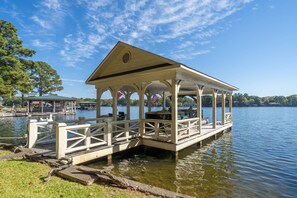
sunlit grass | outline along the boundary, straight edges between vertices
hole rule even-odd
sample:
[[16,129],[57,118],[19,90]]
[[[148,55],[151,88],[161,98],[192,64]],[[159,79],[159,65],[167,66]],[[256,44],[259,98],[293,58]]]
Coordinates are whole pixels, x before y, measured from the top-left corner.
[[[145,197],[145,195],[137,192],[125,191],[117,188],[107,187],[95,184],[89,186],[85,186],[72,182],[67,181],[57,177],[53,177],[48,183],[43,183],[42,178],[48,174],[50,167],[44,164],[23,161],[0,161],[0,193],[1,197],[47,197],[45,198],[52,197]],[[0,156],[2,156],[10,153],[11,152],[0,150]]]

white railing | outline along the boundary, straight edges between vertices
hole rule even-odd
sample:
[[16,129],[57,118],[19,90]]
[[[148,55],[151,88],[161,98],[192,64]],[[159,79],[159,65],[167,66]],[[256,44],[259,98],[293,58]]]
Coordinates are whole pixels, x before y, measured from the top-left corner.
[[178,132],[178,141],[185,138],[188,138],[194,135],[199,134],[200,134],[199,123],[199,118],[192,118],[188,119],[180,120],[177,121],[178,127],[177,126]]
[[104,146],[111,146],[116,143],[122,141],[127,141],[133,138],[139,137],[139,120],[130,120],[116,121],[112,121],[112,119],[105,118],[104,122],[95,123],[97,124],[83,124],[71,126],[67,126],[66,123],[57,123],[57,132],[56,155],[58,159],[65,157],[66,154],[78,151],[88,150],[93,147]]
[[[37,120],[33,119],[28,121],[28,147],[31,148],[35,146],[37,144],[41,144],[54,143],[56,140],[56,131],[55,126],[60,122],[58,121],[44,121],[38,122]],[[78,118],[80,119],[72,120],[64,120],[63,123],[66,123],[67,126],[71,126],[81,124],[91,124],[102,123],[107,119],[112,119],[110,118],[102,118],[86,119],[83,117]]]
[[232,113],[231,112],[227,112],[226,114],[225,112],[225,124],[231,123],[232,121]]
[[172,124],[170,120],[166,120],[150,119],[145,119],[144,121],[143,119],[144,128],[144,132],[143,137],[146,138],[151,138],[156,140],[165,141],[167,142],[171,140],[171,124]]
[[37,144],[45,144],[53,142],[55,142],[56,135],[55,130],[54,122],[49,122],[45,121],[41,122],[37,122],[37,120],[29,120],[28,125],[28,147],[31,148],[35,146]]
[[[87,150],[93,147],[105,145],[107,145],[106,136],[105,131],[106,123],[91,124],[86,124],[71,126],[65,126],[64,122],[59,124],[58,125],[57,132],[57,136],[59,136],[59,141],[57,141],[57,150],[62,149],[63,153],[65,153],[65,154],[81,150]],[[60,143],[64,141],[65,142],[66,140],[66,144]],[[65,148],[60,148],[62,144]]]
[[112,132],[112,143],[118,142],[121,141],[126,141],[132,138],[139,137],[139,120],[123,120],[121,121],[115,121],[111,122]]

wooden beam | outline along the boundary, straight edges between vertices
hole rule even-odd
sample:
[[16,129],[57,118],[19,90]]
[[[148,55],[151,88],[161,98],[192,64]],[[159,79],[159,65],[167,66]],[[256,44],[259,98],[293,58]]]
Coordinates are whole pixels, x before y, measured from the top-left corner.
[[217,101],[217,96],[218,90],[214,89],[213,91],[212,98],[212,126],[215,130],[216,126],[217,117],[217,113],[216,110],[217,112],[216,104],[217,106],[217,102],[216,99]]
[[221,119],[223,119],[221,121],[223,126],[225,123],[225,100],[226,96],[225,92],[222,92],[222,96],[221,94],[222,98],[222,115],[221,113],[222,117]]

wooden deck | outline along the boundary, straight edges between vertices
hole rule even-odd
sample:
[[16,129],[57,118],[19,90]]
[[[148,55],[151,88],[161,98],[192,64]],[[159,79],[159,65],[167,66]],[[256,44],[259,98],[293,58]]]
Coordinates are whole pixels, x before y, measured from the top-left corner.
[[[72,164],[79,164],[106,156],[110,159],[112,154],[142,145],[177,152],[192,145],[200,142],[208,138],[231,129],[232,126],[231,117],[225,125],[218,124],[213,129],[213,124],[201,125],[201,131],[196,118],[187,119],[178,121],[178,126],[177,143],[174,143],[173,138],[177,138],[171,134],[171,122],[167,120],[155,120],[151,119],[139,120],[132,120],[112,121],[112,118],[101,118],[97,119],[88,119],[68,121],[66,123],[46,122],[38,122],[32,119],[29,123],[29,148],[36,147],[51,150],[57,159],[68,158],[72,160]],[[227,113],[226,117],[230,116]]]

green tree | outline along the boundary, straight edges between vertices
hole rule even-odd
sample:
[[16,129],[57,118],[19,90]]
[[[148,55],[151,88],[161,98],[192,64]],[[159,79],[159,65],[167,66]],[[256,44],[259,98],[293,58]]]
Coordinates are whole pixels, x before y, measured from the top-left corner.
[[50,93],[63,90],[62,81],[56,70],[54,70],[51,66],[46,63],[41,61],[36,61],[33,65],[31,69],[31,79],[33,80],[33,84],[36,89],[37,89],[37,93],[41,96],[45,94],[50,94]]
[[10,23],[4,20],[0,20],[0,96],[13,96],[17,91],[29,89],[33,87],[28,86],[27,82],[29,81],[29,76],[26,72],[25,68],[22,61],[24,57],[30,57],[35,54],[34,50],[23,48],[22,41],[18,37],[17,33],[17,29]]

